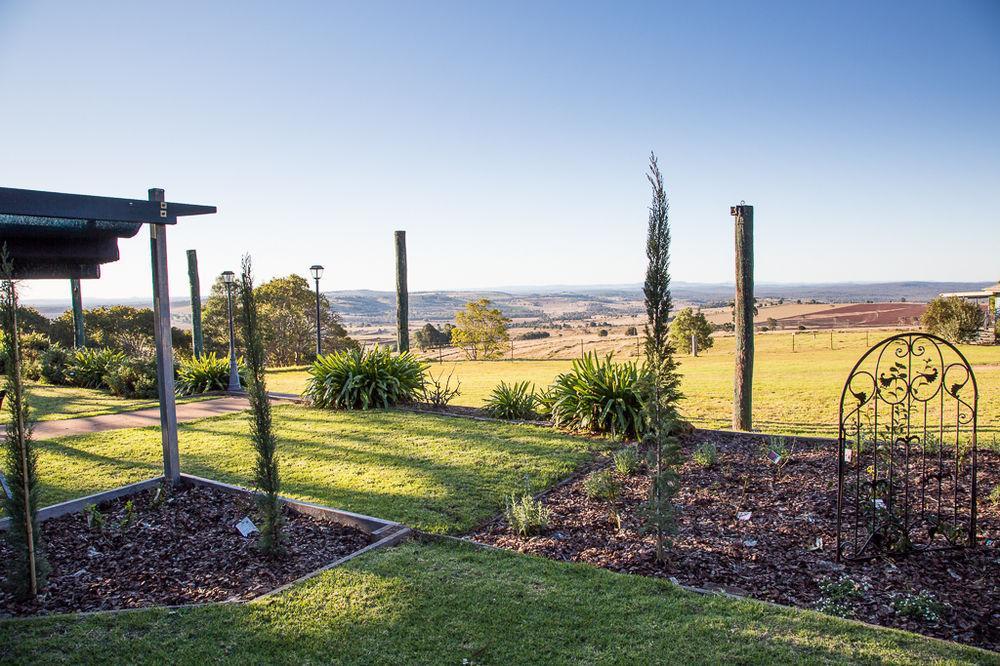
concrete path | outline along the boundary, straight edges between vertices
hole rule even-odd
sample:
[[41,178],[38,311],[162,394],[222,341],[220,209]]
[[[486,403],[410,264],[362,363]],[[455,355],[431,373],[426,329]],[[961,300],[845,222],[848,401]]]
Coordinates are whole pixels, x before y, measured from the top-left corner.
[[[72,419],[44,421],[36,423],[33,432],[33,439],[41,440],[64,436],[85,434],[120,429],[160,425],[159,407],[135,411]],[[248,408],[248,400],[243,397],[226,396],[221,398],[178,404],[176,410],[178,423],[241,411]]]

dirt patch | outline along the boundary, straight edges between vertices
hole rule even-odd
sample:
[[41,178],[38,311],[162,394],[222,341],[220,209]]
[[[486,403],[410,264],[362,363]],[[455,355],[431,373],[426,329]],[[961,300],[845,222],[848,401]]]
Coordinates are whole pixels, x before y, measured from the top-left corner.
[[[586,562],[616,571],[669,578],[683,584],[717,590],[805,608],[816,608],[873,623],[899,628],[997,650],[1000,644],[1000,510],[985,497],[1000,481],[1000,457],[995,451],[980,452],[979,548],[918,553],[902,559],[836,564],[836,463],[827,443],[796,441],[790,460],[773,484],[774,464],[767,460],[763,437],[698,431],[684,438],[686,461],[682,469],[682,490],[678,498],[678,531],[663,563],[656,563],[654,539],[642,532],[641,512],[650,484],[645,474],[622,478],[620,498],[611,502],[588,499],[581,479],[557,488],[543,497],[550,514],[548,529],[540,536],[518,537],[501,518],[471,535],[475,541],[565,561]],[[704,443],[715,445],[719,458],[714,466],[704,467],[691,460],[692,450]],[[913,603],[912,596],[924,590],[931,596]],[[925,605],[940,617],[922,614]]]
[[902,326],[911,326],[916,324],[926,309],[926,304],[901,302],[902,303],[877,303],[845,305],[817,312],[778,318],[779,324],[786,327],[802,325],[811,328],[840,328]]
[[[273,560],[259,553],[257,533],[244,538],[234,526],[247,516],[256,521],[256,506],[249,497],[210,487],[180,488],[158,498],[154,489],[131,497],[133,510],[126,510],[127,497],[99,505],[100,519],[92,515],[90,523],[83,512],[43,521],[42,530],[51,570],[46,588],[35,602],[17,603],[5,592],[0,592],[0,616],[102,610],[249,599],[263,594],[370,544],[370,537],[359,530],[284,509],[286,554]],[[0,540],[0,561],[9,561],[10,551],[5,541]]]

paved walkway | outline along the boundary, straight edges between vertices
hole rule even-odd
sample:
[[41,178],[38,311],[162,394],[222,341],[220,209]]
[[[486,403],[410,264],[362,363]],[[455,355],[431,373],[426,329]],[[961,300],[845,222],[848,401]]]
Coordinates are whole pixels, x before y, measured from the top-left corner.
[[[134,411],[72,419],[44,421],[36,423],[33,432],[33,439],[41,440],[70,435],[78,435],[119,429],[152,426],[158,426],[160,422],[159,407]],[[241,411],[248,408],[247,398],[228,396],[221,398],[178,404],[176,410],[178,423]]]

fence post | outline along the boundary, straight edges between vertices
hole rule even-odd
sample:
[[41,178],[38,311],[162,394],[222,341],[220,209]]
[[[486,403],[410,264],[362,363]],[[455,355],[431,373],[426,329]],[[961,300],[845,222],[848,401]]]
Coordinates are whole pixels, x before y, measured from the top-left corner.
[[395,244],[396,272],[397,310],[397,350],[400,354],[409,350],[408,325],[408,301],[406,248],[405,231],[398,230],[394,232]]
[[733,417],[733,430],[750,431],[752,428],[752,394],[754,351],[754,327],[753,240],[753,207],[742,203],[731,208],[731,215],[735,217],[735,250],[736,274],[735,297],[735,371]]
[[187,250],[188,272],[190,287],[192,315],[192,326],[193,352],[195,358],[200,358],[203,354],[202,311],[201,311],[200,288],[196,249]]
[[698,356],[698,347],[697,338],[695,334],[691,334],[691,354],[694,358]]

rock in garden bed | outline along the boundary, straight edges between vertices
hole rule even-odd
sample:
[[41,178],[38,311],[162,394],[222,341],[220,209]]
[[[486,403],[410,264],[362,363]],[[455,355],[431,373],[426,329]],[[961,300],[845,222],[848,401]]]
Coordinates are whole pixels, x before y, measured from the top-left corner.
[[[41,613],[86,611],[252,599],[368,545],[369,536],[356,529],[297,513],[284,506],[286,554],[271,560],[257,550],[257,532],[245,538],[234,527],[246,516],[257,522],[255,502],[248,496],[207,487],[181,487],[159,495],[153,490],[129,497],[107,502],[92,510],[47,520],[41,524],[51,570],[46,588],[35,603],[19,603],[0,590],[0,615],[25,615]],[[11,556],[7,544],[0,538],[0,562]]]
[[[667,551],[667,561],[657,564],[653,539],[642,532],[640,512],[650,485],[644,474],[621,478],[621,492],[614,502],[588,499],[582,478],[554,489],[542,499],[550,514],[546,530],[537,536],[519,537],[501,518],[471,535],[475,541],[560,560],[586,562],[617,571],[670,578],[687,585],[737,594],[805,608],[812,608],[996,650],[1000,649],[1000,511],[986,496],[1000,481],[1000,455],[994,451],[979,452],[979,546],[975,549],[915,553],[901,559],[839,564],[835,562],[837,476],[834,444],[787,441],[792,452],[775,481],[775,465],[768,458],[763,436],[698,431],[684,438],[685,459],[679,503],[678,532]],[[698,464],[691,453],[708,444],[717,450],[715,464]]]

